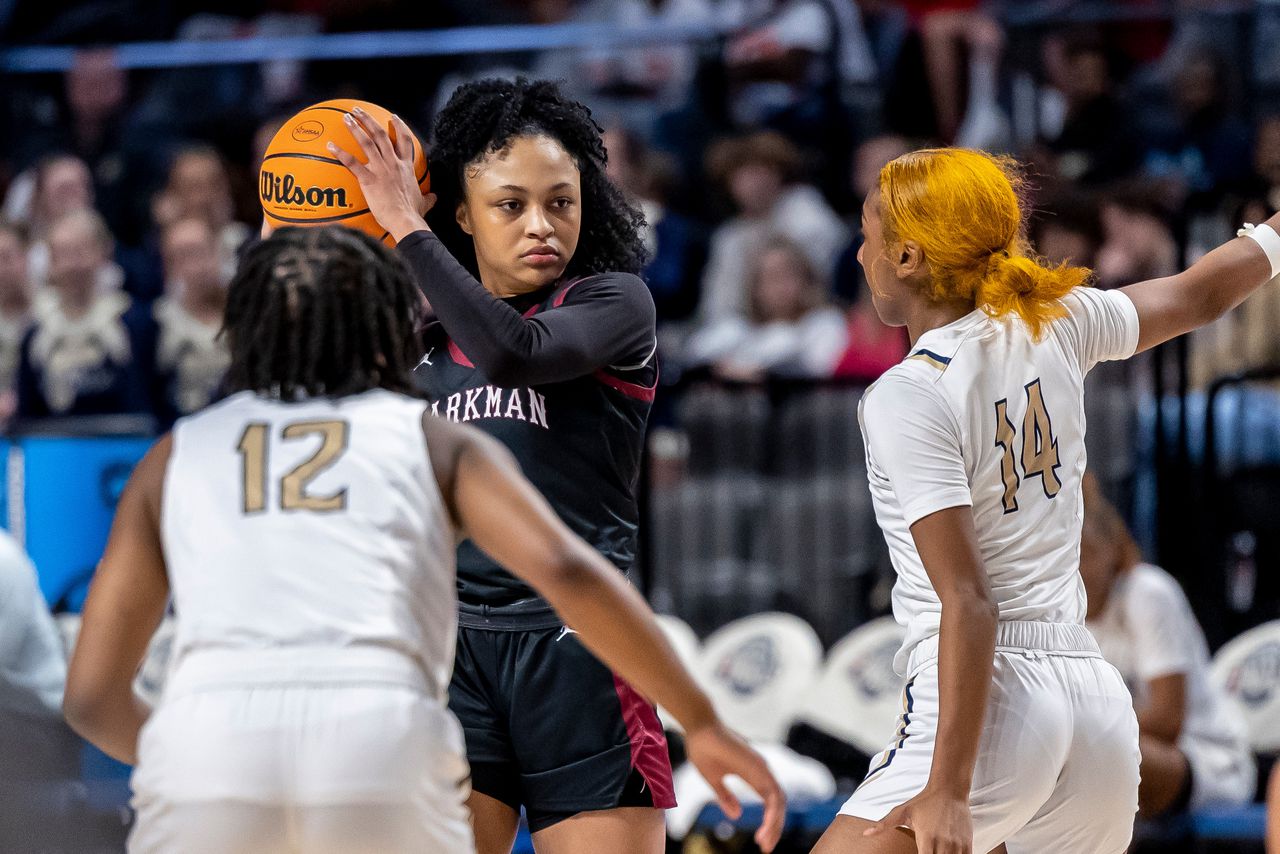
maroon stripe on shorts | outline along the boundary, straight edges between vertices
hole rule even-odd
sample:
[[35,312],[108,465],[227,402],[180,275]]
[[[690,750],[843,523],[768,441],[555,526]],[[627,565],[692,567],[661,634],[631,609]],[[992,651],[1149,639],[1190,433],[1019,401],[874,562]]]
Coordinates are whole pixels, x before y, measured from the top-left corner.
[[673,777],[664,731],[654,708],[628,684],[614,674],[614,682],[631,746],[632,765],[641,775],[649,787],[654,807],[667,810],[676,806]]

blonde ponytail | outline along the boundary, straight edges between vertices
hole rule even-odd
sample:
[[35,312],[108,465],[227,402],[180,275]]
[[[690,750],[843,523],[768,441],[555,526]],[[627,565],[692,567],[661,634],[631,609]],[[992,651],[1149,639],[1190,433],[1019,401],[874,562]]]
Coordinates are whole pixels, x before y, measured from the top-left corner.
[[880,198],[886,243],[912,241],[920,246],[931,271],[927,295],[931,300],[970,300],[991,317],[1019,316],[1036,339],[1042,335],[1048,323],[1065,313],[1060,298],[1089,280],[1090,271],[1080,267],[1048,265],[1033,255],[1023,233],[1022,175],[1015,160],[966,149],[946,148],[920,150],[903,156],[885,166],[880,175]]

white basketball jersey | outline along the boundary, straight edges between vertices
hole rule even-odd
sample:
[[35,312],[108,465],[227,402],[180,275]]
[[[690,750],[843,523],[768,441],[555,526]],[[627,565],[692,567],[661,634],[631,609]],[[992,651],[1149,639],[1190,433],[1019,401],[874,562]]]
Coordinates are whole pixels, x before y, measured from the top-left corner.
[[430,465],[421,425],[425,402],[380,389],[344,398],[281,403],[245,391],[177,423],[163,489],[162,538],[177,619],[173,667],[200,650],[317,649],[316,664],[323,666],[324,649],[371,648],[398,651],[420,665],[433,696],[444,698],[452,666],[456,631],[455,566],[456,537]]
[[905,676],[915,646],[937,633],[942,606],[924,569],[909,529],[920,518],[949,507],[971,506],[980,550],[1002,620],[1084,624],[1085,596],[1078,569],[1083,507],[1081,480],[1086,464],[1083,386],[1085,374],[1100,361],[1128,358],[1137,349],[1138,317],[1132,302],[1121,292],[1078,288],[1063,299],[1066,316],[1051,323],[1038,342],[1018,319],[992,319],[980,310],[921,336],[907,358],[884,375],[866,393],[859,408],[874,506],[898,576],[893,593],[894,614],[908,632],[894,665]]

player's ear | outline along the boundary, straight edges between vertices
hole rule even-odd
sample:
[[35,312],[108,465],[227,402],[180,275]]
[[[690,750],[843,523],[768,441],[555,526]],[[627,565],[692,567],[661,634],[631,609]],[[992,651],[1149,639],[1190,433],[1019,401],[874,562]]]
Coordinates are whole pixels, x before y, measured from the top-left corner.
[[908,279],[920,273],[923,269],[925,261],[923,249],[915,241],[905,241],[898,248],[898,255],[895,261],[895,270],[899,279]]
[[462,231],[469,235],[473,234],[470,222],[469,212],[464,201],[460,201],[455,211],[455,219]]

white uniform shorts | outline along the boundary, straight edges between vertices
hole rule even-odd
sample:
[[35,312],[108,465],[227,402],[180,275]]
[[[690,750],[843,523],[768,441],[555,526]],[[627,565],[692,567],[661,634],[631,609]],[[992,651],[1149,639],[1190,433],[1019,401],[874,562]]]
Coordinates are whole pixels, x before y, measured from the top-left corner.
[[328,651],[311,654],[309,667],[284,656],[237,652],[195,653],[179,665],[159,706],[144,726],[139,741],[139,761],[132,778],[136,822],[127,847],[137,854],[242,854],[293,854],[420,854],[427,851],[472,854],[474,847],[465,802],[469,788],[462,733],[454,717],[440,701],[426,692],[420,671],[409,660],[390,653],[347,671],[317,664]]
[[[976,854],[984,854],[1005,843],[1010,854],[1120,854],[1129,846],[1136,812],[1139,774],[1138,728],[1131,697],[1119,673],[1102,658],[1084,626],[1004,621],[998,628],[994,671],[970,797]],[[904,691],[904,708],[895,737],[884,753],[874,757],[866,779],[841,809],[841,814],[876,821],[923,790],[930,774],[939,713],[937,638],[923,642],[912,656],[912,675]]]

